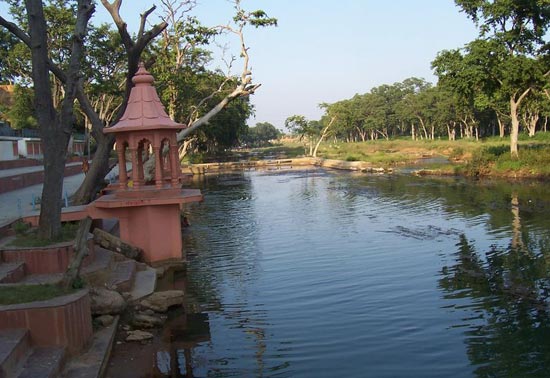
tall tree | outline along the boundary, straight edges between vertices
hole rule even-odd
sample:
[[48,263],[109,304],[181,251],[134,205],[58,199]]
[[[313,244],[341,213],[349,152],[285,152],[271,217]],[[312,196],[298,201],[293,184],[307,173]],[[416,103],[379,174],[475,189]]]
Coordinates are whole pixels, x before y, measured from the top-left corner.
[[315,157],[317,156],[317,151],[322,141],[332,132],[332,128],[337,118],[331,114],[330,105],[326,104],[321,104],[320,107],[325,109],[327,115],[318,121],[316,120],[308,121],[306,117],[302,115],[295,115],[288,117],[285,121],[285,126],[292,134],[297,135],[304,144],[305,152],[308,156]]
[[510,149],[512,156],[518,157],[518,144],[519,124],[518,109],[529,93],[537,86],[542,85],[545,76],[550,74],[548,70],[541,66],[541,61],[533,58],[537,56],[539,50],[545,43],[544,39],[550,23],[550,2],[543,0],[512,1],[508,0],[455,0],[456,4],[473,20],[479,29],[481,39],[470,45],[470,50],[478,57],[484,57],[484,62],[491,61],[490,65],[484,64],[484,69],[488,70],[488,75],[507,97],[509,102],[509,111],[511,120]]
[[14,24],[0,17],[0,24],[31,48],[32,78],[34,86],[36,115],[40,126],[44,155],[44,181],[39,222],[39,237],[51,239],[56,237],[60,234],[61,226],[62,188],[67,149],[72,127],[74,122],[74,103],[76,96],[77,83],[79,79],[83,57],[83,46],[87,31],[88,22],[94,10],[92,0],[79,0],[74,10],[76,14],[70,33],[71,41],[66,67],[61,73],[64,77],[63,98],[60,106],[56,108],[50,82],[50,63],[48,37],[48,29],[42,1],[36,0],[25,0],[25,7],[27,16],[28,34]]

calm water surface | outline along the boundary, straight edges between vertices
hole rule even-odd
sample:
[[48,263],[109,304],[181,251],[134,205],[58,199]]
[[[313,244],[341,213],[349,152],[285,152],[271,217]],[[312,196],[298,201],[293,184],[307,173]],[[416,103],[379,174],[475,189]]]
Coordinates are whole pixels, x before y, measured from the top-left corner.
[[313,170],[307,171],[252,172],[199,178],[193,185],[203,190],[205,201],[184,209],[192,226],[183,230],[188,262],[188,324],[200,324],[193,335],[174,336],[180,376],[215,377],[550,377],[550,319],[548,298],[550,287],[550,186],[525,183],[468,182],[456,179],[421,179],[409,176],[369,176]]

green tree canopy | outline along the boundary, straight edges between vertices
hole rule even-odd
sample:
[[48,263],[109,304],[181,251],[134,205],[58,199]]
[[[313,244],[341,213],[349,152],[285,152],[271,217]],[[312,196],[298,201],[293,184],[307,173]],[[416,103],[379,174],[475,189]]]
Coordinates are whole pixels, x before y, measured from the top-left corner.
[[245,135],[244,142],[249,145],[254,146],[265,146],[270,144],[270,141],[280,138],[281,133],[275,126],[268,122],[258,122],[254,127],[250,127]]

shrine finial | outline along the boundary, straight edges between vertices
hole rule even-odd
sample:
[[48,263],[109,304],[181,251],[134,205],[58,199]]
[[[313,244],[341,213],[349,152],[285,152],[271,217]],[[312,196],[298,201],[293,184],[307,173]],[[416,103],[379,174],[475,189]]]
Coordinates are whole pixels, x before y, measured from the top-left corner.
[[135,85],[142,84],[147,84],[152,85],[154,81],[154,79],[152,75],[147,71],[143,62],[139,62],[138,69],[136,73],[132,79],[132,81]]

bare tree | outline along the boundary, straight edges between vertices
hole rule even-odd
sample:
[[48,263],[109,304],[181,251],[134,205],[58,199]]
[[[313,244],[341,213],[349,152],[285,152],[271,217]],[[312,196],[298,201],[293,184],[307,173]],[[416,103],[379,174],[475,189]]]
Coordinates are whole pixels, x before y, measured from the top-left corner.
[[[84,92],[82,83],[80,83],[78,99],[82,109],[91,123],[92,127],[91,132],[97,143],[97,149],[89,171],[80,187],[75,194],[74,202],[83,204],[91,201],[103,182],[104,177],[109,171],[109,157],[114,144],[114,138],[112,134],[104,135],[105,120],[101,118]],[[102,0],[103,6],[107,9],[116,25],[126,52],[127,70],[124,99],[113,122],[117,122],[124,113],[132,86],[132,78],[137,70],[141,56],[148,44],[169,25],[164,21],[157,24],[147,31],[145,29],[147,18],[157,7],[151,7],[141,15],[140,25],[136,41],[133,40],[127,29],[127,25],[120,15],[122,0],[116,0],[112,2]]]
[[[242,59],[242,69],[239,77],[233,90],[228,94],[217,104],[205,114],[190,122],[189,127],[178,133],[178,142],[182,142],[185,138],[193,133],[200,127],[206,124],[218,113],[233,100],[240,97],[248,96],[254,93],[262,85],[252,83],[252,73],[250,65],[249,47],[245,44],[244,29],[247,25],[258,27],[277,25],[277,19],[268,17],[266,13],[260,10],[250,12],[246,12],[241,8],[239,0],[235,2],[236,15],[234,18],[236,25],[232,26],[231,24],[221,25],[217,27],[220,30],[236,35],[239,41],[240,51],[240,56]],[[221,84],[216,93],[221,93],[227,84],[233,81],[229,74],[228,77]],[[214,93],[202,101],[206,101],[215,95]],[[235,60],[231,58],[231,63]],[[232,63],[228,65],[232,67]]]

